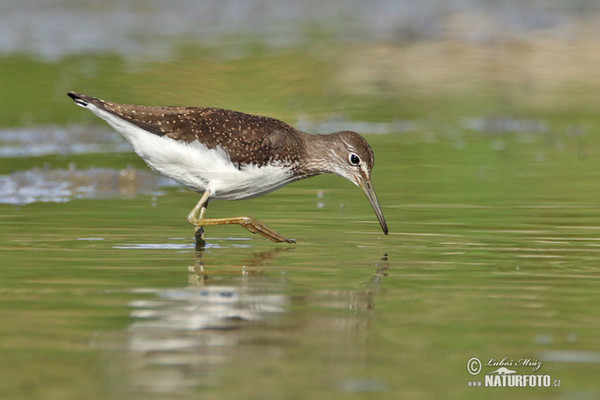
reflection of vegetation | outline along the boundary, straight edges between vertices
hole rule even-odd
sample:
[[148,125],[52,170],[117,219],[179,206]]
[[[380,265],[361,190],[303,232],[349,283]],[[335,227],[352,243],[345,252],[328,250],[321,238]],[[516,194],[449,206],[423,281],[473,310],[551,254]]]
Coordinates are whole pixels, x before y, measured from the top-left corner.
[[25,56],[5,57],[0,65],[0,75],[12,78],[4,84],[0,96],[0,125],[8,126],[29,123],[62,123],[87,118],[74,112],[72,106],[65,98],[66,91],[75,89],[117,101],[144,104],[211,105],[290,118],[300,112],[307,113],[330,112],[335,102],[328,102],[326,81],[332,67],[321,58],[305,53],[305,49],[274,51],[257,48],[254,53],[232,57],[219,56],[211,51],[187,47],[182,49],[169,61],[144,61],[127,63],[117,56],[96,55],[69,57],[55,63],[39,61]]
[[594,117],[597,113],[594,100],[600,88],[599,80],[600,47],[596,41],[584,36],[568,41],[541,36],[521,39],[500,40],[490,43],[465,42],[458,40],[422,41],[395,46],[386,45],[363,46],[349,54],[343,54],[343,68],[340,74],[340,84],[350,93],[380,97],[380,93],[397,92],[411,100],[419,100],[410,108],[401,110],[417,117],[427,113],[442,117],[503,113],[520,116],[550,118]]
[[75,113],[64,95],[67,90],[77,90],[117,101],[147,104],[210,105],[275,116],[292,123],[302,113],[314,119],[324,119],[341,112],[351,119],[371,120],[416,119],[440,118],[444,120],[498,113],[521,117],[561,119],[585,118],[595,113],[592,99],[597,93],[596,79],[588,73],[599,70],[596,58],[585,54],[597,54],[594,45],[581,39],[576,43],[545,40],[487,44],[441,41],[365,46],[335,43],[331,39],[319,38],[318,42],[296,47],[272,48],[256,44],[230,46],[226,41],[219,49],[186,45],[179,48],[169,60],[141,60],[127,61],[116,55],[69,56],[56,62],[41,61],[25,56],[4,57],[0,65],[0,75],[5,77],[0,94],[0,125],[7,126],[29,123],[63,123],[69,121],[91,120],[90,116]]
[[126,65],[118,56],[94,56],[69,57],[57,62],[45,62],[26,56],[3,57],[0,63],[0,74],[3,78],[0,93],[0,126],[7,126],[21,125],[35,123],[63,123],[73,119],[72,105],[64,100],[66,88],[83,85],[91,91],[95,88],[115,92],[122,91],[127,87],[123,80],[127,78]]

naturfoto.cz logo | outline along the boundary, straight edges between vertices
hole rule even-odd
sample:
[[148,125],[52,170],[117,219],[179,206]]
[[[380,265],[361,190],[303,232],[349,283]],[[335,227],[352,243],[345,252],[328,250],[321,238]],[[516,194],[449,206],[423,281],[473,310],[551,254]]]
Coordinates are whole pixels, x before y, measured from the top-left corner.
[[[478,357],[471,357],[467,362],[467,370],[469,374],[475,377],[481,373],[484,367],[490,369],[482,376],[483,380],[468,380],[468,386],[473,387],[558,387],[562,384],[560,379],[553,379],[550,375],[535,373],[543,366],[540,361],[529,358],[512,359],[507,356],[499,360],[494,358],[489,359],[484,365]],[[526,371],[517,371],[524,369]]]

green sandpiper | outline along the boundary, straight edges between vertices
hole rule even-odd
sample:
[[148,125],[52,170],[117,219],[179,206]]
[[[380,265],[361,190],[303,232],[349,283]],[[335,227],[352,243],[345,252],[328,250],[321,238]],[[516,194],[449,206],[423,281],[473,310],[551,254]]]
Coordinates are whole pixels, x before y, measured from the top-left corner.
[[204,242],[204,226],[231,224],[238,224],[249,230],[275,242],[294,243],[252,217],[204,218],[210,199],[238,200],[263,195],[294,181],[325,173],[332,173],[347,179],[362,189],[373,208],[384,234],[388,234],[387,224],[371,181],[371,173],[374,163],[374,153],[365,139],[354,131],[342,131],[324,135],[305,133],[277,119],[211,107],[165,107],[119,104],[73,92],[67,93],[76,103],[103,119],[129,142],[135,152],[154,170],[184,185],[192,190],[203,194],[186,219],[196,228],[196,240]]

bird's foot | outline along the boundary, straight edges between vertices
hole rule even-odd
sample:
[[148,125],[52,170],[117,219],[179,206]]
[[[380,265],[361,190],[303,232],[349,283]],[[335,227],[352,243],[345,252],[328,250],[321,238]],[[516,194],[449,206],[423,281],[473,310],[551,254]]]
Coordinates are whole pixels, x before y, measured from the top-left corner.
[[207,226],[219,225],[236,224],[241,226],[253,233],[258,234],[274,242],[280,242],[295,243],[295,240],[286,238],[281,235],[253,217],[247,216],[242,217],[222,218],[216,218],[190,219],[189,222],[196,227],[195,230],[196,243],[205,243],[204,235],[204,231],[202,227]]
[[204,248],[206,246],[205,233],[205,232],[202,226],[196,226],[194,230],[194,234],[196,243],[196,250],[200,250]]
[[245,216],[247,217],[240,217],[243,221],[239,224],[252,233],[258,234],[272,241],[276,242],[280,242],[295,243],[295,240],[286,238],[281,235],[253,217]]

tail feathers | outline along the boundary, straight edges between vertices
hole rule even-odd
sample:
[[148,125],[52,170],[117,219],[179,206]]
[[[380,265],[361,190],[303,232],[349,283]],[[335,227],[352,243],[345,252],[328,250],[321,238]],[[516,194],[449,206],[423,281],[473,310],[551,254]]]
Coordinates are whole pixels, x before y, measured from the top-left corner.
[[68,96],[72,98],[76,104],[82,107],[87,107],[90,102],[91,104],[94,100],[98,100],[96,98],[84,95],[79,93],[73,92],[67,92]]

